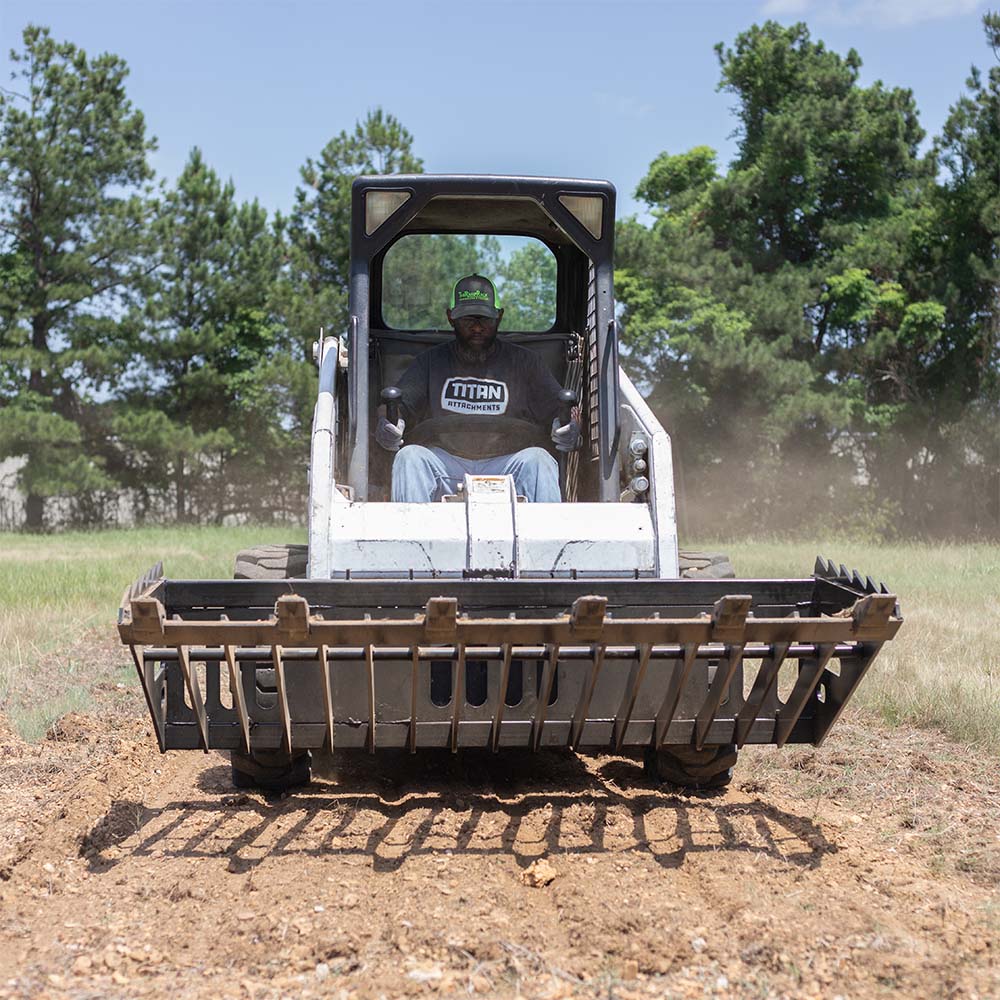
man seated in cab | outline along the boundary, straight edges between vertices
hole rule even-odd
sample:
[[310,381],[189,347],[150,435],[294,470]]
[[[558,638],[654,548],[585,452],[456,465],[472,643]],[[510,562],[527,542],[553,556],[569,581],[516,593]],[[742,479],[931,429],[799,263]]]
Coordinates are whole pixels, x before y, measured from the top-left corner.
[[[393,462],[391,498],[393,502],[428,502],[456,492],[465,475],[512,475],[517,494],[532,502],[561,502],[558,462],[545,448],[534,446],[511,450],[511,439],[535,428],[549,436],[558,451],[567,452],[579,447],[581,439],[578,418],[559,424],[560,385],[533,351],[497,337],[502,314],[493,282],[475,273],[456,282],[446,316],[456,335],[452,342],[438,345],[419,355],[400,380],[400,418],[394,425],[381,412],[374,437],[384,449],[397,453]],[[404,445],[405,430],[433,419],[433,443]],[[499,418],[527,422],[516,426]]]

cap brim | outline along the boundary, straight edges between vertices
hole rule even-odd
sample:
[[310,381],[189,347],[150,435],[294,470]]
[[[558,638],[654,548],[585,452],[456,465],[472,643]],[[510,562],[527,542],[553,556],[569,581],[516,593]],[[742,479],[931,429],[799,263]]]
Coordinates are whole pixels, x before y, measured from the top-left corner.
[[499,311],[495,308],[487,305],[481,302],[470,301],[461,303],[455,306],[451,311],[452,318],[460,318],[468,316],[478,316],[487,318],[496,319],[499,315]]

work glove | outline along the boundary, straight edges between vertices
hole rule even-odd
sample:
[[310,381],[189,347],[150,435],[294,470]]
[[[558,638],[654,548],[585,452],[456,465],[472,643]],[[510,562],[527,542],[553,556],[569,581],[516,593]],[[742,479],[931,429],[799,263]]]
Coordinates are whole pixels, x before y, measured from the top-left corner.
[[551,439],[559,452],[570,452],[579,448],[582,441],[579,423],[574,419],[561,427],[557,418],[552,421]]
[[378,444],[384,449],[391,452],[395,452],[399,450],[403,442],[403,436],[405,429],[405,420],[401,417],[396,424],[390,423],[384,415],[379,415],[375,438]]

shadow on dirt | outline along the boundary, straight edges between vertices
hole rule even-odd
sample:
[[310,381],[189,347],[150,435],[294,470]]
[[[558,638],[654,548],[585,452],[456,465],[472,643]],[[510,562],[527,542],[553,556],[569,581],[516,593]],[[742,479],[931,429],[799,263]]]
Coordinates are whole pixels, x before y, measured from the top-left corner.
[[[571,753],[399,754],[339,756],[335,762],[317,762],[313,784],[278,798],[235,792],[229,783],[228,766],[214,765],[201,771],[196,783],[201,795],[163,805],[129,852],[133,856],[228,857],[229,872],[246,872],[271,859],[287,856],[369,857],[375,871],[394,871],[414,857],[445,854],[478,856],[509,855],[523,868],[543,854],[644,853],[665,868],[675,868],[702,851],[766,856],[801,868],[814,868],[838,848],[810,818],[777,808],[766,801],[719,793],[694,793],[650,784],[638,762],[616,757],[588,763]],[[94,858],[102,871],[117,862]]]

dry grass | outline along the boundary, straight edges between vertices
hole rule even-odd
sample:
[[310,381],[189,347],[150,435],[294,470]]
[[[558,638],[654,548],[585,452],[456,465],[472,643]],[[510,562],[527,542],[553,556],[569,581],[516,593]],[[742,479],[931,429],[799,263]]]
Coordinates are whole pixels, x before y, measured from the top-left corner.
[[731,552],[739,576],[808,576],[818,553],[883,582],[899,596],[904,623],[898,638],[886,646],[858,693],[858,703],[877,710],[887,721],[941,729],[956,740],[1000,750],[1000,653],[996,644],[1000,627],[1000,544],[944,544],[907,543],[875,545],[841,541],[819,543],[739,540],[711,545]]
[[122,590],[159,560],[174,578],[222,578],[231,576],[235,552],[252,545],[303,540],[303,529],[243,527],[235,528],[154,528],[45,536],[11,534],[0,536],[0,708],[27,739],[40,738],[52,720],[68,711],[88,708],[98,687],[115,692],[132,681],[127,651],[116,644],[113,628]]

